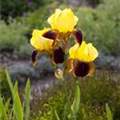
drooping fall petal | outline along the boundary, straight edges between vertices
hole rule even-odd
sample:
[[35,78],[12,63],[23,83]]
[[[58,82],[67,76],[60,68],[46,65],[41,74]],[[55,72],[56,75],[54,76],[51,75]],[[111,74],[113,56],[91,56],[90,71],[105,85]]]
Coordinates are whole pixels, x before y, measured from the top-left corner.
[[74,38],[75,36],[75,41],[80,45],[81,45],[83,36],[82,32],[78,29],[75,29],[73,32]]
[[85,63],[80,61],[78,61],[74,67],[74,70],[73,71],[75,76],[80,77],[84,77],[88,75],[90,70],[90,66],[89,63]]
[[56,40],[58,38],[59,34],[60,33],[56,30],[50,30],[46,32],[42,35],[42,36],[46,38]]
[[34,50],[31,56],[33,67],[36,63],[36,57],[38,53],[38,51],[36,50]]
[[79,77],[92,76],[93,73],[95,69],[95,66],[93,62],[87,63],[79,61],[77,61],[74,67],[73,72],[74,76]]
[[62,48],[60,47],[55,49],[54,48],[52,56],[52,60],[54,64],[63,63],[64,61],[64,56],[65,54]]

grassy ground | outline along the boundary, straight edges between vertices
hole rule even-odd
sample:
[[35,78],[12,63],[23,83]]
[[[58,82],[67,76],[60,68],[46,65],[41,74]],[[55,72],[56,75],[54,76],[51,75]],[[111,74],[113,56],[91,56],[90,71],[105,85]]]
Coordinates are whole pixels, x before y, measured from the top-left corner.
[[[66,85],[68,92],[71,96],[69,99],[69,102],[72,103],[74,94],[74,89],[76,82],[80,85],[81,93],[81,101],[79,111],[77,116],[77,120],[106,120],[105,109],[105,104],[108,103],[111,109],[113,114],[114,120],[119,120],[120,118],[119,114],[120,106],[120,95],[119,97],[120,89],[120,80],[119,82],[120,76],[118,75],[111,75],[111,73],[107,72],[99,72],[99,74],[95,77],[90,77],[83,79],[77,79],[69,77],[67,78]],[[42,96],[39,96],[38,92],[34,92],[33,96],[33,100],[31,102],[31,120],[55,120],[53,109],[56,109],[57,112],[60,117],[60,120],[63,120],[65,103],[65,92],[63,87],[60,83],[60,81],[59,80],[59,85],[55,85],[54,83],[54,87],[48,89],[44,91]],[[67,108],[67,112],[68,114],[70,110],[70,106],[68,104]],[[68,119],[67,117],[66,120]]]
[[[65,81],[65,85],[64,87],[61,81],[52,80],[52,84],[48,87],[46,89],[46,87],[42,89],[42,94],[40,93],[39,88],[38,82],[36,80],[36,84],[34,84],[34,89],[32,89],[31,93],[30,110],[30,120],[56,120],[56,117],[54,113],[54,110],[56,110],[60,118],[60,120],[63,120],[64,116],[67,118],[64,120],[69,120],[68,117],[69,114],[71,109],[71,105],[73,101],[75,92],[75,88],[76,84],[80,86],[81,96],[80,104],[79,109],[77,115],[77,120],[107,120],[105,106],[107,102],[112,112],[114,120],[119,120],[120,118],[119,114],[120,112],[120,83],[119,78],[120,80],[120,75],[112,72],[113,71],[107,72],[109,71],[96,71],[96,74],[92,77],[87,77],[83,79],[81,78],[74,78],[70,75],[66,76]],[[11,96],[8,84],[6,80],[6,76],[4,71],[0,71],[0,78],[1,76],[0,83],[0,90],[2,93],[1,95],[5,97],[6,99]],[[24,102],[24,96],[23,87],[22,90],[20,88],[19,92],[22,102]],[[65,88],[67,91],[67,97],[69,102],[66,102]],[[33,87],[31,83],[31,88],[33,88]]]

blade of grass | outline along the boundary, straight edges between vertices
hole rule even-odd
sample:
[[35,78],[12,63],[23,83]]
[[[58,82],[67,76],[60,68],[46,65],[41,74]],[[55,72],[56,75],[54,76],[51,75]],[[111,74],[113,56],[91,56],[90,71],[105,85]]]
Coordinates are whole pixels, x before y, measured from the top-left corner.
[[106,114],[107,120],[113,120],[113,117],[110,109],[107,103],[106,105]]
[[6,75],[9,86],[12,94],[13,100],[14,105],[13,103],[14,106],[13,109],[14,107],[14,112],[16,119],[17,120],[23,120],[23,115],[21,102],[19,97],[18,90],[18,86],[16,82],[15,87],[13,87],[10,77],[6,69]]
[[75,120],[76,120],[76,113],[78,112],[80,103],[80,90],[79,85],[76,85],[75,93],[75,97],[73,103],[71,107],[72,114],[72,118]]
[[8,120],[7,115],[4,104],[3,105],[3,101],[0,95],[0,120]]
[[26,99],[25,103],[26,101],[25,108],[25,120],[29,120],[30,112],[30,104],[29,106],[30,100],[30,80],[28,79],[25,90],[25,101]]
[[60,119],[56,110],[53,112],[55,112],[56,120],[60,120]]
[[10,113],[8,117],[9,117],[10,120],[14,120],[16,118],[13,116],[14,110],[13,105],[11,109],[9,112]]
[[18,86],[17,81],[14,88],[15,93],[14,97],[15,95],[14,106],[15,115],[17,120],[23,120],[23,111],[21,102],[18,92]]
[[77,84],[75,92],[75,96],[74,101],[71,107],[71,109],[74,115],[75,114],[76,114],[79,109],[80,99],[80,89],[78,85]]
[[7,79],[10,89],[13,99],[14,97],[14,88],[11,82],[10,76],[9,75],[6,69],[6,75]]
[[5,108],[6,112],[8,112],[10,104],[10,99],[11,101],[10,97],[5,104]]

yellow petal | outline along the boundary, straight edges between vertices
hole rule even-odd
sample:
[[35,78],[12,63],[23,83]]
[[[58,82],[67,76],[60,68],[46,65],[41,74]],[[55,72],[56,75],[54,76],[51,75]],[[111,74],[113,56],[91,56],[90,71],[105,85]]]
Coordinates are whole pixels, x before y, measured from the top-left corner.
[[53,29],[57,29],[59,32],[63,32],[64,33],[73,31],[74,28],[78,21],[78,19],[73,13],[71,9],[64,9],[62,12],[60,9],[56,9],[55,13],[51,16],[48,18],[48,22],[51,26]]
[[89,52],[89,61],[94,61],[94,59],[98,57],[98,52],[96,48],[90,43],[87,45],[87,48]]
[[51,29],[46,29],[46,28],[43,30],[34,30],[32,36],[31,40],[30,41],[32,46],[36,49],[40,51],[45,51],[43,50],[48,51],[50,51],[52,49],[52,45],[54,40],[50,39],[48,39],[42,36],[42,34],[43,34],[47,31]]
[[78,59],[85,62],[90,62],[94,61],[97,57],[98,56],[98,52],[96,48],[91,44],[93,43],[90,43],[86,44],[84,40],[81,45],[78,49],[76,54],[78,54]]
[[75,44],[74,46],[70,48],[69,53],[70,54],[70,58],[75,59],[77,59],[77,57],[76,53],[78,48],[79,48],[79,44]]
[[57,25],[56,22],[59,17],[59,15],[60,15],[62,11],[60,9],[56,9],[55,13],[48,18],[48,22],[51,26],[53,29],[57,29]]
[[80,46],[79,45],[77,42],[73,47],[70,48],[69,53],[71,58],[80,60],[81,61],[86,62],[90,62],[94,61],[97,57],[98,56],[98,52],[96,48],[90,43],[86,44],[84,40]]
[[87,75],[92,76],[95,70],[95,66],[93,62],[91,62],[89,63],[90,69],[89,74]]
[[84,62],[87,62],[88,58],[88,56],[89,52],[87,48],[87,45],[84,40],[81,45],[77,50],[76,55],[77,53],[77,59]]

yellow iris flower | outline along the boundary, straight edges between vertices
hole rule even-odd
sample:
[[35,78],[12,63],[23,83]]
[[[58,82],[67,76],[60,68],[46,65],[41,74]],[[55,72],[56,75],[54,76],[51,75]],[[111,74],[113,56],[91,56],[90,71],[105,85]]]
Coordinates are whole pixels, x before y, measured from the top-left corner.
[[52,45],[54,40],[52,39],[45,38],[43,35],[45,35],[43,34],[50,30],[52,29],[49,28],[44,28],[43,30],[39,30],[35,29],[32,34],[32,37],[30,41],[32,46],[37,50],[40,51],[48,51],[49,52],[52,48],[53,46]]
[[[69,58],[67,64],[68,68],[67,66],[69,72],[73,71],[73,75],[79,77],[84,77],[89,75],[93,75],[92,74],[94,71],[95,67],[93,61],[97,58],[98,54],[98,52],[96,48],[91,44],[93,43],[88,43],[87,45],[85,41],[83,41],[80,46],[79,43],[77,43],[73,46],[71,47],[69,51],[70,59]],[[75,64],[74,65],[73,67],[73,60]]]
[[32,58],[33,65],[37,64],[36,63],[36,58],[37,54],[41,52],[42,51],[49,53],[49,55],[52,55],[52,61],[55,65],[56,64],[64,62],[64,53],[63,49],[59,46],[58,45],[56,42],[56,38],[57,39],[59,34],[58,31],[54,30],[50,28],[44,28],[43,30],[39,30],[35,29],[33,32],[31,40],[30,39],[31,44],[35,49],[32,54],[31,56]]
[[[60,64],[65,62],[66,63],[66,67],[65,67],[68,72],[70,72],[72,71],[74,76],[80,77],[84,77],[90,75],[94,72],[95,67],[93,62],[98,56],[98,52],[96,48],[91,44],[93,43],[88,43],[88,45],[85,41],[81,41],[83,40],[83,36],[82,31],[76,28],[75,27],[78,21],[78,19],[73,13],[71,9],[64,9],[63,11],[59,9],[56,9],[55,13],[48,18],[48,23],[50,24],[52,28],[44,28],[43,30],[39,30],[35,29],[32,34],[32,37],[30,41],[31,44],[35,49],[32,54],[31,56],[33,64],[34,66],[36,63],[36,58],[39,52],[40,53],[42,50],[50,54],[47,55],[51,56],[52,63],[55,65]],[[73,35],[75,39],[75,43],[77,43],[69,49],[69,59],[65,60],[65,59],[67,56],[66,54],[68,50],[68,46],[70,45],[69,41],[67,41],[71,35]],[[56,72],[57,77],[59,74],[59,70],[57,74]]]
[[71,47],[69,51],[70,57],[70,58],[82,61],[83,62],[90,62],[94,61],[97,57],[98,56],[98,52],[96,48],[91,44],[93,43],[90,43],[86,44],[84,40],[80,46],[77,42],[73,47]]
[[56,9],[55,13],[48,18],[48,23],[50,24],[52,28],[58,30],[60,32],[66,33],[67,32],[72,32],[74,28],[78,21],[78,19],[73,13],[71,9],[64,9],[63,11],[59,9]]

